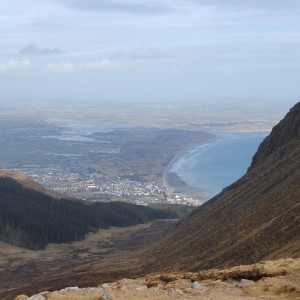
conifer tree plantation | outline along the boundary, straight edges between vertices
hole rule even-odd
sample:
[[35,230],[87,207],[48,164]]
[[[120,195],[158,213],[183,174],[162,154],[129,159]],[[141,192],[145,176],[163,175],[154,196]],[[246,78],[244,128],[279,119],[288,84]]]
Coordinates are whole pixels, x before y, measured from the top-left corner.
[[110,226],[125,227],[148,222],[155,219],[160,219],[177,218],[177,213],[166,210],[162,210],[121,202],[99,203],[86,203],[80,200],[58,199],[38,191],[27,188],[15,180],[7,177],[2,177],[0,180],[0,240],[30,249],[40,249],[44,247],[49,243],[71,242],[71,241],[83,239],[86,233],[97,230],[101,228],[109,228]]

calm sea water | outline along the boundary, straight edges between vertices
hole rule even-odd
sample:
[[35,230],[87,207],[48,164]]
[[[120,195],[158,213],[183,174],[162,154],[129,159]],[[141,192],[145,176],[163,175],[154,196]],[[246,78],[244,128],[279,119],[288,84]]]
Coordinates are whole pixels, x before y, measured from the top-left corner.
[[118,129],[134,128],[136,126],[128,124],[111,122],[106,122],[95,124],[90,124],[74,123],[73,121],[65,120],[65,122],[61,125],[65,125],[66,127],[59,135],[45,136],[42,138],[48,138],[67,141],[88,142],[107,143],[111,142],[95,140],[91,135],[94,133],[99,132],[103,133],[104,132],[111,132]]
[[189,186],[199,189],[199,194],[203,199],[208,199],[220,192],[225,187],[229,185],[241,177],[245,173],[251,162],[251,160],[261,142],[269,134],[266,132],[260,133],[234,133],[218,134],[217,140],[211,143],[199,146],[182,156],[172,167],[170,171],[175,173]]

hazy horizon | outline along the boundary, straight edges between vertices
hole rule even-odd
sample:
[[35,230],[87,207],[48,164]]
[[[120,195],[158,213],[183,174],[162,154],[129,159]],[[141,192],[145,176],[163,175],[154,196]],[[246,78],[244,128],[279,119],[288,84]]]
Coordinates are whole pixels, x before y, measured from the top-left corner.
[[278,0],[248,0],[244,1],[230,0],[167,0],[163,1],[153,0],[105,0],[101,1],[91,0],[32,0],[26,1],[13,0],[1,4],[0,11],[1,34],[0,61],[0,101],[7,101],[53,103],[139,102],[206,101],[225,102],[229,99],[236,99],[241,102],[254,99],[258,102],[287,102],[294,103],[299,100],[300,90],[298,82],[300,75],[300,2],[293,0],[282,1]]

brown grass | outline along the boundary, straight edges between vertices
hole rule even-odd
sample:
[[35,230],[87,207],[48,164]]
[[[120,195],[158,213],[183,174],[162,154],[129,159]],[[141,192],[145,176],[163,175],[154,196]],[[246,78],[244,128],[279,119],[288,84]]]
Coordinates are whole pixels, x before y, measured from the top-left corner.
[[275,263],[271,261],[266,261],[259,263],[251,265],[245,265],[237,266],[227,269],[222,270],[214,269],[199,272],[195,279],[199,280],[205,280],[209,279],[216,280],[238,280],[245,279],[257,281],[265,277],[273,277],[286,275],[288,273],[289,267],[285,266],[286,260],[282,259]]
[[[215,299],[230,300],[234,299],[239,300],[256,300],[261,299],[280,300],[284,299],[289,300],[300,299],[300,259],[283,259],[275,261],[266,261],[251,265],[243,265],[222,270],[212,269],[195,273],[189,272],[174,271],[151,274],[141,278],[133,279],[123,279],[109,284],[109,289],[78,289],[74,291],[65,291],[47,292],[43,294],[47,300],[89,300],[110,299],[138,300],[151,299],[162,300],[185,299],[198,300]],[[256,279],[251,284],[240,281],[240,279]],[[198,288],[192,288],[191,282],[198,281]],[[15,300],[23,300],[28,298],[20,296]]]

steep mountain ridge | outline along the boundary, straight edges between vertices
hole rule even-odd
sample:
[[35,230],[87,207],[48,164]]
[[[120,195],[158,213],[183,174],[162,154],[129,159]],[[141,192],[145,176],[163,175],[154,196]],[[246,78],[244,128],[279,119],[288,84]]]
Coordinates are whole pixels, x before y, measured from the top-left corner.
[[286,116],[272,131],[260,146],[247,173],[239,180],[225,189],[219,194],[192,212],[180,222],[163,238],[146,250],[148,261],[147,268],[153,270],[172,268],[187,270],[199,270],[214,267],[223,267],[241,264],[253,263],[266,258],[300,257],[300,134],[300,103],[297,103]]
[[261,144],[258,149],[252,160],[249,170],[253,169],[254,167],[263,162],[266,163],[266,160],[270,159],[269,163],[273,162],[279,159],[287,152],[294,147],[297,142],[300,138],[300,102],[298,102],[288,113],[285,118],[276,125],[273,129],[271,133]]

